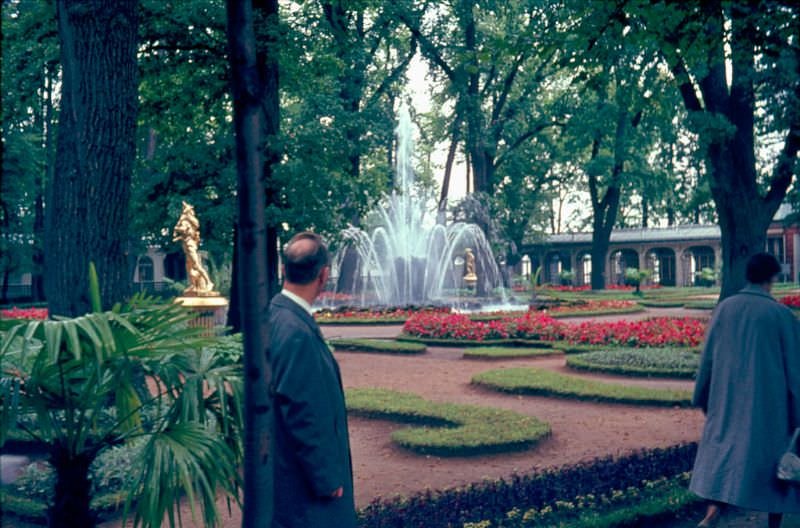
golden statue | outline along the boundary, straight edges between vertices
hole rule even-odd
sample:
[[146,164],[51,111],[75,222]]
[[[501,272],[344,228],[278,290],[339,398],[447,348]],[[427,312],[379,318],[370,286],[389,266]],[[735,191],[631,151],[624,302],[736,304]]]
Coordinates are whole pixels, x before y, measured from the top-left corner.
[[184,296],[219,296],[218,292],[213,291],[214,285],[202,263],[198,251],[200,243],[200,237],[199,222],[192,206],[184,201],[182,212],[173,230],[173,241],[181,241],[186,259],[186,269],[189,285],[184,292]]
[[472,252],[471,248],[465,248],[465,273],[463,279],[466,283],[473,284],[477,282],[478,278],[476,274],[475,261],[475,257]]

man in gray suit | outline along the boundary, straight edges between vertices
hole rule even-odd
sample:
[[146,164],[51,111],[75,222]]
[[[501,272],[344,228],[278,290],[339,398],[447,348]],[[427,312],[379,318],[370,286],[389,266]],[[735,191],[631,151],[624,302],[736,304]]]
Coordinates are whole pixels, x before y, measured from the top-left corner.
[[344,396],[339,367],[311,314],[311,304],[322,291],[329,276],[330,255],[321,238],[316,234],[304,232],[294,236],[284,248],[284,289],[272,300],[270,310],[270,361],[273,378],[272,393],[275,412],[274,472],[274,513],[273,528],[356,528],[352,468]]

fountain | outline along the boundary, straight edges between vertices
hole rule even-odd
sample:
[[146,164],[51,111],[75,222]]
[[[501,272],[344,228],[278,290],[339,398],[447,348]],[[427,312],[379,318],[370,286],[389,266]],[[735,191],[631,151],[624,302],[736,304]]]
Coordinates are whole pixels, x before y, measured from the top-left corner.
[[[415,175],[412,164],[413,148],[412,125],[407,106],[399,108],[399,122],[396,132],[398,146],[396,174],[397,189],[384,196],[381,203],[367,215],[367,230],[351,226],[343,232],[343,247],[337,252],[334,269],[338,272],[353,274],[338,282],[349,284],[347,291],[336,291],[347,299],[347,304],[365,307],[378,306],[439,305],[455,307],[473,307],[478,303],[506,303],[501,275],[483,231],[477,225],[460,222],[442,226],[435,221],[435,212],[425,207],[428,202],[415,187]],[[348,249],[357,253],[357,264],[349,266],[342,266]]]

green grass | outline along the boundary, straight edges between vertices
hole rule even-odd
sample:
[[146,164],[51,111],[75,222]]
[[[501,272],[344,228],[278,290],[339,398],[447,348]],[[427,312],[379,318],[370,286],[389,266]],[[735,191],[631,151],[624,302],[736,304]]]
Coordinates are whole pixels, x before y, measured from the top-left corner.
[[416,426],[398,430],[392,433],[392,440],[402,447],[419,453],[441,456],[466,456],[523,450],[531,447],[550,434],[550,426],[543,421],[507,410],[470,405],[434,402],[426,400],[414,394],[374,388],[360,388],[346,390],[347,409],[351,414],[376,419],[385,419]]
[[695,301],[691,301],[684,303],[684,308],[691,309],[713,310],[717,304],[717,300],[699,300]]
[[491,389],[507,393],[549,396],[572,399],[641,405],[670,406],[689,406],[691,399],[691,392],[662,389],[654,389],[601,382],[534,368],[512,368],[508,369],[497,369],[474,375],[471,383]]
[[401,342],[393,340],[369,339],[330,339],[329,344],[337,351],[354,351],[406,355],[421,354],[425,352],[427,347],[424,343],[406,342]]
[[644,306],[651,308],[681,308],[689,300],[685,299],[676,299],[674,300],[643,300],[639,302]]
[[526,358],[557,355],[562,354],[562,351],[551,348],[534,348],[512,347],[504,347],[497,346],[493,347],[474,347],[464,350],[463,357],[467,359],[503,359]]
[[696,350],[683,348],[621,348],[584,353],[568,357],[566,362],[569,367],[579,370],[635,376],[679,378],[693,378],[699,366],[699,355]]

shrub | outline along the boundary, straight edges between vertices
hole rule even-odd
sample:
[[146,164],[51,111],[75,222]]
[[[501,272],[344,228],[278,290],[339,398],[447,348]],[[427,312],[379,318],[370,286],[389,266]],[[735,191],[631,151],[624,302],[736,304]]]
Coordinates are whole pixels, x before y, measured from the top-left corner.
[[432,402],[413,394],[397,392],[385,389],[362,388],[346,390],[347,409],[350,413],[370,418],[385,419],[424,426],[401,429],[392,433],[392,439],[402,447],[416,452],[441,456],[466,456],[526,449],[534,445],[550,433],[549,425],[535,418],[506,410],[469,405]]
[[646,405],[689,405],[691,398],[691,392],[651,388],[606,383],[534,368],[512,368],[492,370],[478,374],[472,378],[472,383],[498,391],[519,394],[542,395],[585,400]]
[[569,367],[581,370],[611,373],[635,376],[693,378],[699,366],[699,356],[696,351],[684,349],[666,348],[657,349],[651,348],[623,348],[590,352],[569,357],[566,362]]

